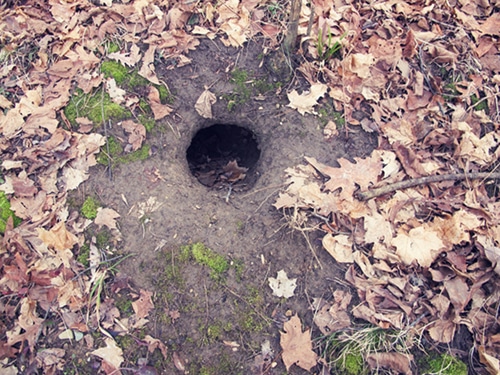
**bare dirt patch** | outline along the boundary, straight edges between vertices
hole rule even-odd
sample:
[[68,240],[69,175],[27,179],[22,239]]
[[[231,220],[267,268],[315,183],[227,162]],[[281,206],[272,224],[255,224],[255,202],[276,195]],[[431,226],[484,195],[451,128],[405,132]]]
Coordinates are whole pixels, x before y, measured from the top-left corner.
[[[136,286],[154,291],[158,298],[156,319],[152,319],[153,335],[168,343],[192,363],[192,368],[218,368],[222,354],[233,367],[224,373],[248,373],[265,340],[269,340],[274,353],[279,353],[279,329],[288,310],[298,313],[311,323],[310,296],[328,296],[337,278],[343,278],[334,260],[322,250],[313,233],[304,233],[309,239],[309,245],[300,232],[292,231],[281,213],[272,206],[284,183],[283,174],[285,169],[299,163],[306,154],[333,165],[338,157],[350,158],[366,156],[377,144],[375,137],[359,130],[329,141],[324,138],[321,122],[314,116],[302,116],[286,106],[284,98],[273,89],[256,98],[253,90],[247,100],[228,110],[228,101],[222,97],[238,94],[230,74],[235,68],[248,73],[249,81],[264,80],[271,84],[279,79],[260,66],[262,49],[254,43],[238,51],[210,41],[203,41],[201,46],[189,55],[194,63],[174,71],[164,70],[161,75],[175,96],[175,120],[158,124],[156,135],[147,139],[158,152],[145,161],[122,165],[113,170],[112,181],[104,168],[95,170],[82,188],[81,194],[95,194],[105,206],[115,209],[121,214],[120,229],[123,236],[121,253],[134,255],[120,267],[120,272],[130,278]],[[191,173],[185,156],[195,132],[215,123],[239,125],[255,132],[261,153],[255,171],[256,177],[252,188],[241,192],[222,185],[212,188],[204,187]],[[182,246],[200,242],[233,263],[223,281],[211,279],[207,268],[179,259]],[[287,300],[273,296],[267,280],[283,268],[290,278],[297,278],[297,289],[294,297]],[[220,98],[213,108],[213,120],[204,120],[192,109],[205,84]],[[172,277],[168,299],[165,290],[165,270],[172,264],[177,264],[177,282]],[[179,311],[178,319],[159,321],[166,311]],[[149,210],[139,210],[140,204],[155,199]],[[224,341],[235,342],[240,346],[235,352]],[[173,371],[173,364],[165,364],[164,371]]]

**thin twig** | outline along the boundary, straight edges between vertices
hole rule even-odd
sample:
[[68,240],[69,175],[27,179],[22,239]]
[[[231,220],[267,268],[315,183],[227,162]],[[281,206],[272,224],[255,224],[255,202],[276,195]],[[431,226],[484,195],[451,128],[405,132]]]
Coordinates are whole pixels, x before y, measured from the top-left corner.
[[398,182],[363,192],[356,193],[356,198],[362,201],[364,201],[398,190],[402,190],[420,185],[445,181],[458,181],[466,179],[500,179],[500,173],[498,172],[493,173],[487,172],[471,172],[473,173],[450,174],[427,176]]

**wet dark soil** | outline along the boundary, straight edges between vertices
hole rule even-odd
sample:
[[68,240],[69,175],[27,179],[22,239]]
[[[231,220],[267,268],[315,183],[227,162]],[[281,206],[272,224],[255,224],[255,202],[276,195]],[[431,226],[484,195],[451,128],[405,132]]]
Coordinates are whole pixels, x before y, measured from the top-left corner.
[[[280,190],[285,186],[284,170],[304,161],[304,156],[314,157],[324,164],[335,165],[339,157],[351,159],[368,155],[377,143],[376,137],[355,127],[330,140],[324,139],[321,119],[311,115],[302,116],[287,106],[286,90],[292,87],[275,84],[283,79],[262,66],[263,51],[258,43],[250,43],[243,49],[236,50],[206,39],[189,57],[193,63],[173,70],[166,66],[157,66],[157,72],[175,95],[174,114],[159,122],[146,140],[159,151],[147,160],[115,167],[111,181],[104,167],[98,168],[80,191],[82,195],[94,194],[107,206],[120,212],[121,253],[134,255],[120,266],[120,273],[129,278],[135,287],[152,291],[155,296],[155,314],[150,317],[149,333],[165,342],[169,349],[168,358],[159,365],[164,374],[175,374],[174,352],[185,360],[191,374],[259,374],[263,371],[254,366],[263,345],[268,339],[277,365],[269,374],[282,374],[285,369],[280,359],[279,333],[286,316],[297,313],[306,327],[311,327],[314,337],[319,333],[312,324],[311,298],[330,297],[333,290],[346,287],[343,281],[344,271],[321,247],[314,228],[302,231],[292,230],[284,215],[272,206]],[[229,261],[230,267],[221,277],[214,276],[208,268],[182,256],[182,246],[200,242]],[[286,299],[273,296],[267,280],[284,269],[289,278],[296,278],[298,286],[293,297]],[[194,109],[194,104],[206,86],[218,97],[213,107],[214,119],[203,119]],[[231,72],[236,68],[247,72],[249,96],[228,107],[228,99],[243,95],[231,80]],[[236,145],[230,133],[234,128],[238,136],[248,131],[247,145]],[[220,124],[218,136],[208,140],[202,129]],[[269,83],[271,90],[258,92],[254,85],[256,81]],[[223,169],[235,162],[241,173],[232,174]],[[137,365],[135,356],[131,352],[127,364]],[[254,140],[258,145],[258,152],[248,150]],[[306,373],[294,366],[289,373],[294,374]],[[296,87],[302,84],[295,78],[290,84]],[[207,144],[216,149],[202,150]],[[222,150],[218,138],[224,138]]]

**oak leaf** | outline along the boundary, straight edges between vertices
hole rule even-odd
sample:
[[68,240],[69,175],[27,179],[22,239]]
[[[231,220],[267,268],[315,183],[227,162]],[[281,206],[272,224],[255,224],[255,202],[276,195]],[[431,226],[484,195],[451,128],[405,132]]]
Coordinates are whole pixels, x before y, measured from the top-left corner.
[[284,332],[280,332],[280,344],[283,350],[282,359],[288,371],[293,364],[294,364],[308,371],[317,364],[317,354],[312,349],[312,343],[309,329],[303,332],[302,331],[300,318],[295,314],[289,321],[284,323]]
[[352,200],[358,185],[361,189],[366,190],[370,186],[377,181],[382,169],[382,164],[378,152],[374,151],[370,157],[365,159],[355,158],[356,163],[352,163],[346,159],[342,158],[338,160],[340,167],[336,168],[325,165],[310,157],[305,158],[311,165],[323,175],[330,178],[324,185],[325,189],[333,192],[341,188],[340,197],[345,200]]

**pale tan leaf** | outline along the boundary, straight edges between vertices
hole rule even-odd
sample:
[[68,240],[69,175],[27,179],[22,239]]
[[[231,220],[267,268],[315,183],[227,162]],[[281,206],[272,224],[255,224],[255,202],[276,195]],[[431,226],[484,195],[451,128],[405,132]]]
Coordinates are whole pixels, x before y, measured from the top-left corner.
[[153,353],[155,349],[159,349],[165,359],[167,358],[167,348],[165,344],[160,340],[156,339],[149,335],[145,335],[147,336],[142,340],[145,341],[148,345],[148,352]]
[[350,236],[344,235],[336,235],[328,234],[323,237],[322,242],[323,246],[327,251],[337,262],[342,263],[353,263],[354,259],[352,247],[352,241]]
[[449,320],[445,320],[441,319],[434,322],[432,326],[428,330],[429,334],[434,341],[442,343],[450,343],[453,339],[455,332],[456,327],[454,323]]
[[123,64],[131,67],[136,65],[140,60],[142,56],[139,48],[136,44],[132,44],[131,48],[130,49],[130,53],[122,53],[116,52],[108,54],[108,58],[116,60],[122,63]]
[[151,297],[152,297],[152,292],[140,289],[140,296],[137,300],[132,302],[132,306],[137,317],[139,319],[148,317],[149,313],[154,307]]
[[213,117],[212,114],[212,106],[217,100],[216,95],[211,92],[207,89],[200,95],[200,96],[196,102],[195,105],[195,109],[202,117],[210,119]]
[[127,120],[120,123],[123,129],[129,134],[128,141],[129,144],[132,145],[132,150],[138,150],[141,146],[146,137],[146,130],[144,125],[136,123],[131,120]]
[[66,166],[63,171],[63,175],[62,179],[65,183],[67,190],[73,190],[77,188],[81,183],[87,180],[89,175],[86,170],[78,169],[71,166]]
[[280,344],[283,350],[282,358],[287,370],[294,364],[308,371],[317,364],[317,354],[312,349],[312,343],[309,330],[302,332],[301,322],[297,314],[288,321],[284,323],[284,332],[280,332]]
[[492,355],[487,353],[484,345],[480,345],[478,349],[479,354],[480,358],[480,362],[486,366],[486,368],[490,375],[496,375],[500,374],[500,360]]
[[317,101],[320,98],[325,94],[328,88],[325,84],[318,83],[311,85],[310,92],[306,93],[300,94],[295,90],[287,94],[288,98],[291,102],[287,105],[292,108],[297,109],[300,114],[310,113],[315,114],[314,110],[314,106],[318,104]]
[[342,63],[343,67],[348,71],[354,73],[361,78],[366,78],[370,77],[370,68],[375,62],[373,55],[369,54],[357,53],[355,54],[350,54]]
[[114,78],[109,78],[106,82],[106,90],[108,93],[113,102],[117,103],[118,104],[123,103],[125,100],[126,91],[117,86],[116,82]]
[[113,339],[106,337],[105,339],[106,347],[100,348],[91,352],[90,354],[94,355],[101,358],[118,370],[122,362],[124,361],[122,349],[118,347],[116,343]]
[[43,228],[37,228],[39,238],[50,248],[60,251],[68,249],[72,249],[74,245],[78,242],[78,238],[75,235],[68,231],[64,222],[60,222],[53,226],[49,232]]
[[341,189],[340,197],[351,202],[354,198],[354,193],[358,186],[364,190],[368,189],[371,185],[377,181],[382,169],[382,164],[378,152],[374,151],[371,156],[365,159],[355,158],[356,163],[352,163],[348,160],[343,158],[337,159],[341,167],[336,168],[320,163],[316,159],[308,157],[305,158],[313,167],[326,177],[330,178],[324,185],[326,189],[332,192]]
[[405,354],[396,352],[379,352],[375,353],[369,353],[365,358],[369,365],[372,370],[377,370],[383,368],[391,370],[399,374],[412,375],[411,364],[413,360],[413,356],[409,354]]
[[150,90],[148,96],[150,106],[154,114],[155,120],[159,120],[169,115],[173,110],[170,106],[162,104],[160,98],[159,91],[154,87],[152,86],[148,89]]
[[94,218],[94,223],[100,227],[104,225],[105,226],[106,226],[110,229],[117,229],[116,219],[120,217],[120,215],[114,210],[110,208],[105,208],[99,207],[97,210],[97,215],[95,219]]
[[414,262],[425,268],[430,267],[431,263],[437,258],[440,252],[445,247],[437,232],[431,228],[425,227],[423,225],[412,229],[407,233],[401,230],[399,232],[396,237],[392,239],[391,243],[396,249],[396,253],[405,265],[410,265]]
[[156,46],[152,44],[150,44],[148,49],[145,54],[143,60],[143,64],[138,73],[145,78],[154,84],[159,85],[161,84],[156,75],[155,71],[154,62]]
[[270,288],[273,290],[273,295],[280,297],[289,298],[294,295],[294,291],[296,287],[296,279],[289,279],[285,271],[280,269],[277,274],[277,278],[271,278],[273,277],[268,278]]

